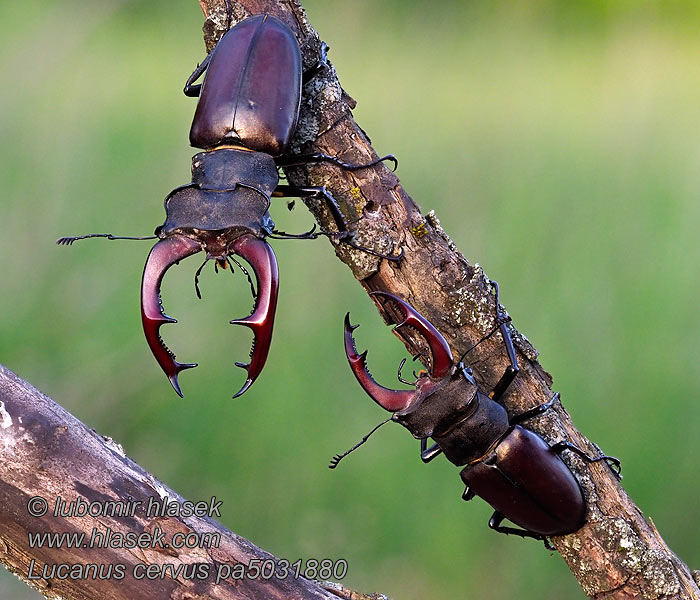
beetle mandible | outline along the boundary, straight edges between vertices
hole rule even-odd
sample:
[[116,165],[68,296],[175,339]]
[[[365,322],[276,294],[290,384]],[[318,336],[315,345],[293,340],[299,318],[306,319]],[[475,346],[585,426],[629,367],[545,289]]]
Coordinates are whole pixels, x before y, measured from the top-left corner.
[[[249,363],[234,363],[247,371],[246,381],[233,398],[244,393],[261,373],[269,352],[278,293],[278,271],[276,258],[265,238],[286,239],[314,239],[321,235],[327,235],[361,250],[396,261],[403,255],[387,256],[357,245],[353,239],[337,201],[322,187],[302,187],[279,184],[279,168],[326,161],[349,170],[367,168],[389,159],[398,165],[392,154],[365,164],[352,165],[323,153],[293,155],[288,153],[299,115],[302,85],[324,68],[327,46],[322,44],[318,64],[303,73],[300,48],[295,35],[285,23],[269,15],[257,15],[245,19],[229,30],[187,80],[184,91],[187,96],[199,98],[189,136],[191,145],[205,150],[192,158],[192,182],[173,190],[165,199],[166,221],[155,230],[155,236],[135,237],[94,234],[58,239],[57,244],[69,245],[80,239],[99,237],[110,239],[159,239],[149,254],[142,277],[141,306],[143,328],[149,347],[177,393],[182,396],[178,380],[179,372],[198,365],[178,362],[159,336],[161,325],[177,322],[164,313],[160,297],[161,282],[167,270],[181,260],[200,251],[206,252],[206,259],[194,278],[198,296],[197,277],[208,260],[213,260],[216,267],[233,268],[232,261],[248,274],[232,255],[239,255],[251,265],[258,283],[252,315],[230,322],[251,328],[254,336]],[[298,236],[277,231],[268,211],[272,197],[317,198],[326,204],[338,232],[312,230]],[[194,83],[204,74],[202,84]]]
[[[548,544],[548,537],[573,533],[585,524],[586,504],[581,487],[559,455],[566,450],[574,452],[587,462],[606,461],[619,479],[620,463],[618,459],[604,455],[592,457],[568,441],[560,441],[550,446],[536,434],[520,424],[543,413],[554,405],[558,398],[557,393],[550,401],[510,418],[500,401],[520,369],[508,326],[509,319],[499,306],[497,283],[491,282],[495,294],[497,325],[487,337],[497,331],[501,333],[510,363],[489,396],[479,388],[470,369],[461,361],[455,362],[447,342],[432,324],[407,302],[387,292],[371,292],[375,296],[385,298],[398,306],[404,318],[394,329],[409,325],[426,339],[432,355],[430,371],[418,374],[414,390],[395,390],[386,388],[375,382],[366,367],[366,352],[357,354],[353,335],[354,327],[346,314],[344,335],[345,351],[352,370],[363,389],[383,408],[393,413],[389,420],[400,423],[421,441],[421,459],[427,463],[442,453],[455,465],[464,467],[460,474],[466,486],[462,498],[469,501],[477,494],[495,509],[488,525],[497,532],[535,538]],[[357,445],[343,454],[336,455],[329,466],[334,469],[341,459],[364,442],[378,426]],[[519,528],[501,525],[505,518],[516,524]],[[429,437],[436,442],[430,447],[426,446]]]

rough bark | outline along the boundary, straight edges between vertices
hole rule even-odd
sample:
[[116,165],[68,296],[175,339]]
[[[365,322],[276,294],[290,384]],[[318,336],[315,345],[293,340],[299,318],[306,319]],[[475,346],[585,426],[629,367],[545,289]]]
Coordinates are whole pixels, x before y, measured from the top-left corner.
[[[291,573],[282,578],[278,559],[222,526],[210,516],[145,515],[149,501],[183,504],[184,499],[127,457],[119,444],[96,433],[40,392],[0,364],[0,560],[8,569],[48,598],[79,600],[170,600],[335,599],[350,591],[336,584],[328,584],[326,588]],[[114,547],[120,534],[143,535],[141,548],[63,546],[56,548],[30,548],[28,534],[33,533],[84,534],[88,546],[95,530],[105,535],[110,529]],[[79,496],[96,510],[112,502],[121,502],[124,508],[136,507],[135,502],[142,502],[134,512],[66,517],[53,515],[58,497],[69,503]],[[251,565],[252,559],[275,562],[280,576],[256,577]],[[175,549],[173,537],[178,534],[198,536],[207,547]],[[51,569],[53,565],[80,565],[73,571],[63,566],[60,576],[44,577],[44,567]],[[41,503],[35,497],[45,498],[49,511],[42,517],[32,516],[29,509],[37,511]],[[102,577],[80,569],[89,564],[102,565]],[[249,566],[251,576],[238,579],[236,569]],[[178,578],[171,574],[179,567],[187,569]],[[116,565],[124,565],[124,577],[118,577]],[[358,600],[376,598],[352,592]],[[224,578],[216,583],[217,573]]]
[[[389,291],[409,301],[441,331],[458,357],[494,326],[494,300],[484,271],[476,264],[470,264],[443,230],[435,214],[423,215],[392,172],[383,166],[356,172],[321,165],[287,172],[290,182],[301,185],[324,185],[339,201],[358,242],[385,254],[403,249],[406,257],[398,264],[336,244],[335,252],[367,291]],[[556,538],[552,541],[587,595],[593,598],[700,598],[700,592],[687,566],[668,548],[651,521],[647,521],[604,464],[584,465],[576,456],[563,455],[584,489],[589,508],[588,523],[575,534]],[[300,120],[294,144],[298,152],[324,152],[358,164],[376,155],[365,132],[354,122],[351,111],[356,102],[342,89],[333,68],[317,77],[305,87]],[[510,414],[518,414],[552,398],[552,378],[537,361],[537,352],[524,336],[511,327],[522,369],[504,401]],[[283,20],[297,33],[307,68],[317,60],[320,40],[299,3],[294,0],[230,0],[234,22],[252,14],[269,13]],[[527,425],[550,443],[567,439],[594,455],[600,450],[576,430],[566,410],[560,404]],[[471,352],[468,359],[482,388],[490,390],[508,363],[500,335],[494,335]],[[225,0],[199,0],[207,19],[204,29],[206,46],[209,51],[227,26]],[[425,350],[422,340],[404,329],[397,333],[414,356]],[[332,218],[316,202],[307,203],[322,228],[333,229]],[[387,322],[396,322],[396,314],[377,304]]]

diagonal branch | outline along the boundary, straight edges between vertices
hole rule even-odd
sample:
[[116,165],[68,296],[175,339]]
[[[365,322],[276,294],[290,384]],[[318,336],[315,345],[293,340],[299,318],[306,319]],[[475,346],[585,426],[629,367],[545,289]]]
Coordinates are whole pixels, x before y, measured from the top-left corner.
[[[423,215],[393,173],[382,167],[351,173],[331,166],[319,165],[288,170],[288,179],[296,185],[323,185],[337,198],[359,243],[386,254],[402,248],[406,255],[398,265],[343,246],[335,246],[336,253],[367,291],[379,290],[393,293],[409,301],[441,331],[457,357],[493,328],[495,312],[488,278],[480,267],[469,263],[443,230],[435,214]],[[593,598],[700,598],[700,592],[687,566],[669,549],[652,523],[647,520],[604,465],[585,466],[575,457],[564,456],[585,490],[590,512],[587,525],[574,534],[552,540],[587,595]],[[319,75],[306,87],[294,150],[301,152],[323,152],[356,164],[376,155],[367,136],[350,114],[355,102],[342,88],[333,69]],[[513,328],[521,371],[504,400],[510,414],[519,414],[552,398],[552,378],[537,361],[537,350]],[[306,67],[316,62],[320,39],[309,23],[302,7],[296,0],[231,0],[234,22],[252,14],[269,13],[285,21],[298,34]],[[565,439],[594,454],[599,450],[576,429],[564,407],[560,406],[527,424],[550,443]],[[469,358],[481,387],[491,389],[508,363],[498,334],[475,348]],[[199,0],[207,19],[204,29],[207,48],[211,49],[226,27],[225,0]],[[323,229],[333,229],[333,217],[311,201],[308,206]],[[398,333],[413,355],[421,353],[424,343],[409,331]],[[392,320],[378,304],[387,321]]]
[[[212,518],[219,510],[216,499],[209,499],[207,508],[200,504],[199,516],[174,513],[175,506],[186,507],[185,500],[127,457],[119,444],[96,433],[40,392],[0,364],[0,563],[48,598],[79,600],[251,600],[297,598],[301,600],[330,600],[345,596],[361,600],[370,600],[376,596],[365,596],[328,582],[325,587],[304,578],[303,565],[299,573],[245,539],[228,530]],[[84,536],[78,544],[66,541],[53,547],[30,542],[31,535],[44,533],[69,536]],[[78,513],[69,516],[70,504],[81,497],[83,506],[73,505]],[[129,547],[128,536],[138,536],[138,545]],[[47,502],[45,515],[38,517],[42,502],[39,497]],[[318,571],[306,572],[311,578]]]

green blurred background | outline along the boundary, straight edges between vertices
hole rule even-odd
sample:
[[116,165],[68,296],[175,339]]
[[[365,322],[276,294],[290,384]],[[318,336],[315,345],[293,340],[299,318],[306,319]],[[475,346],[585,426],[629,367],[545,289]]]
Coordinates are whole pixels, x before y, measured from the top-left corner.
[[[201,363],[181,377],[185,400],[175,396],[144,343],[139,317],[139,283],[150,242],[85,241],[69,249],[55,246],[56,237],[92,232],[147,236],[163,219],[162,198],[189,178],[188,132],[195,103],[180,93],[187,75],[202,56],[201,13],[196,0],[83,2],[33,1],[0,4],[2,173],[0,232],[0,361],[56,400],[96,430],[121,442],[130,456],[186,497],[224,499],[223,523],[277,555],[289,558],[346,558],[350,566],[345,585],[402,599],[438,597],[559,599],[584,597],[563,562],[535,542],[496,535],[485,526],[491,511],[483,502],[461,503],[458,470],[444,461],[422,466],[416,443],[399,427],[386,427],[333,473],[326,466],[331,455],[350,446],[385,415],[356,386],[341,348],[342,316],[347,309],[363,326],[356,334],[378,379],[390,384],[403,352],[361,289],[325,242],[274,242],[282,275],[274,344],[264,374],[242,399],[229,398],[244,379],[232,363],[247,356],[250,335],[226,321],[247,314],[251,301],[244,278],[207,271],[202,278],[203,302],[193,291],[194,258],[170,272],[164,286],[165,308],[181,322],[165,329],[165,338],[181,360]],[[692,567],[700,567],[700,550],[692,527],[700,518],[697,454],[698,399],[700,170],[700,2],[590,2],[573,9],[567,1],[446,3],[304,0],[312,22],[332,48],[330,56],[347,91],[359,102],[355,115],[380,152],[398,155],[402,183],[426,212],[433,208],[463,253],[501,283],[501,296],[519,329],[532,340],[580,430],[624,463],[624,486],[671,546]],[[281,202],[272,214],[281,230],[300,231],[312,222],[302,205],[290,215]],[[24,599],[36,596],[0,571],[0,598]]]

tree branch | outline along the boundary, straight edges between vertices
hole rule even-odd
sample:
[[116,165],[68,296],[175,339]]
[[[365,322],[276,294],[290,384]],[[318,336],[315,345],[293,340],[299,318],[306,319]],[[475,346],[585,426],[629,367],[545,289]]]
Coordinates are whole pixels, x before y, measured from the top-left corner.
[[[280,560],[220,525],[211,516],[217,508],[202,517],[157,513],[155,506],[184,506],[185,500],[127,457],[119,444],[96,433],[40,392],[0,364],[0,447],[3,459],[0,463],[0,563],[48,598],[83,600],[107,599],[112,600],[169,600],[336,599],[344,593],[356,600],[372,600],[376,596],[365,596],[331,583],[326,588],[296,575],[291,567],[285,577]],[[75,547],[65,542],[58,547],[30,547],[29,535],[37,533],[84,535],[84,541]],[[64,516],[79,496],[84,499],[83,510],[92,507],[86,516]],[[120,547],[120,536],[138,535],[141,547]],[[31,516],[42,504],[38,496],[49,502],[44,517]],[[269,575],[274,564],[276,575],[266,578],[255,574],[255,563]],[[199,541],[203,547],[175,548],[186,540],[192,545]],[[54,515],[59,498],[67,503]],[[89,548],[91,539],[101,544]],[[151,514],[146,513],[150,502]]]
[[[356,172],[343,171],[333,166],[321,165],[288,170],[288,179],[296,185],[323,185],[338,199],[359,243],[386,254],[403,247],[406,256],[398,265],[338,244],[334,249],[367,291],[379,290],[394,293],[410,302],[440,329],[457,357],[493,328],[495,312],[487,276],[479,266],[470,264],[451,241],[432,212],[424,216],[393,174],[383,166]],[[584,465],[577,457],[563,456],[582,485],[589,504],[588,523],[577,533],[552,540],[586,594],[593,598],[700,598],[700,592],[687,566],[668,548],[651,521],[647,521],[604,464]],[[294,148],[298,152],[323,152],[357,163],[377,156],[366,134],[351,117],[355,102],[342,88],[333,69],[321,74],[306,86]],[[504,401],[510,414],[518,414],[552,398],[552,378],[537,361],[538,354],[525,337],[512,328],[521,370]],[[235,22],[251,14],[269,13],[285,21],[298,35],[306,67],[317,61],[320,39],[307,20],[303,7],[294,0],[242,0],[231,3]],[[595,455],[600,450],[576,430],[565,408],[560,405],[527,425],[550,443],[565,439]],[[470,352],[470,363],[482,388],[491,389],[508,363],[499,334],[494,336]],[[199,0],[207,19],[204,29],[207,49],[211,49],[227,25],[224,0]],[[415,356],[425,350],[422,340],[408,331],[396,333]],[[309,201],[308,206],[323,229],[333,228],[332,218],[317,204]],[[394,322],[381,305],[377,307],[388,322]]]

